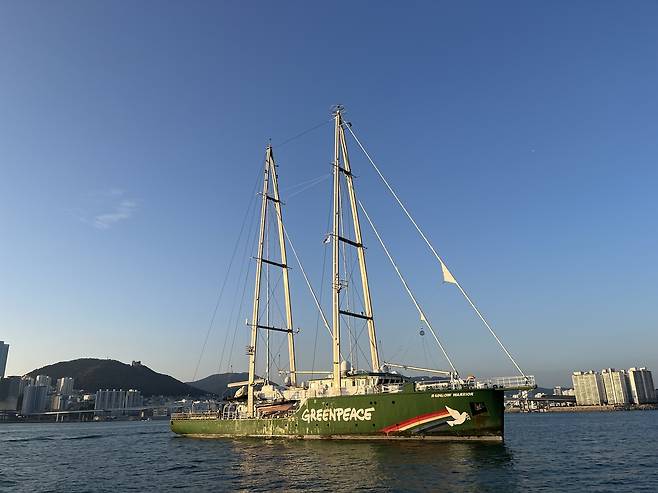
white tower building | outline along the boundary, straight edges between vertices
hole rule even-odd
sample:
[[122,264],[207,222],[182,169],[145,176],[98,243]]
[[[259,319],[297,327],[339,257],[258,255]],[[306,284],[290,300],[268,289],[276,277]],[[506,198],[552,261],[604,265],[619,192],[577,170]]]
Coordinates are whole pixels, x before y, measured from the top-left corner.
[[637,404],[656,403],[656,393],[652,377],[652,372],[643,367],[641,368],[637,368],[633,367],[628,370],[628,377],[633,403]]
[[630,403],[630,390],[628,384],[628,378],[626,372],[623,370],[616,370],[613,368],[610,368],[602,370],[601,375],[604,385],[608,404],[615,405],[622,405]]
[[44,412],[47,405],[47,395],[48,389],[46,386],[38,385],[29,385],[24,389],[21,413],[25,415]]
[[602,405],[607,401],[604,384],[600,374],[594,371],[583,372],[577,371],[572,374],[572,380],[574,387],[577,405]]
[[46,375],[38,375],[35,381],[35,385],[40,386],[46,386],[49,390],[52,384],[52,380],[50,376]]
[[74,379],[71,377],[64,377],[57,380],[57,393],[68,396],[73,393],[74,383]]

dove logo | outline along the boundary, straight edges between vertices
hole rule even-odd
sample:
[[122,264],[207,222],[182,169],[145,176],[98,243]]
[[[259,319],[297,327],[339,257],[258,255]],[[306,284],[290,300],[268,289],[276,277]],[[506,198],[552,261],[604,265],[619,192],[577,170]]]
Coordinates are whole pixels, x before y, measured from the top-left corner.
[[453,421],[447,421],[447,424],[452,427],[454,426],[463,424],[466,421],[471,419],[469,414],[466,412],[461,413],[458,411],[446,406],[446,409],[450,415]]

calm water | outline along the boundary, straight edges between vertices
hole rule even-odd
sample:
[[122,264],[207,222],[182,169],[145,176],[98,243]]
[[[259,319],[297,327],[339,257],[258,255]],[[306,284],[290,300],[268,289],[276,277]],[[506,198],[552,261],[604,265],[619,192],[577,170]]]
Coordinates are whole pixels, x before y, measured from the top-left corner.
[[200,440],[175,437],[169,431],[167,422],[81,423],[47,424],[0,424],[0,491],[164,491],[168,490],[201,491],[477,491],[658,491],[658,411],[640,412],[508,415],[506,443],[502,444],[451,443],[389,443],[304,441]]

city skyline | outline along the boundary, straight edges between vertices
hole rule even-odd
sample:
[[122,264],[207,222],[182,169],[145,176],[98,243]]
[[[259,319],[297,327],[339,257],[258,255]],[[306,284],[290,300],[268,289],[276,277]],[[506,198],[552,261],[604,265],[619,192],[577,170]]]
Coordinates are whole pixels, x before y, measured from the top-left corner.
[[[653,131],[657,100],[655,4],[642,3],[631,10],[612,5],[557,5],[548,10],[513,2],[505,5],[478,4],[478,8],[445,4],[410,7],[350,5],[347,17],[326,6],[159,5],[157,18],[148,5],[78,5],[71,10],[49,5],[7,4],[0,7],[0,41],[13,49],[0,53],[3,66],[12,67],[0,77],[2,105],[0,208],[0,337],[11,346],[5,375],[21,374],[58,361],[89,357],[144,361],[149,367],[187,382],[217,372],[225,342],[234,340],[233,371],[246,369],[244,313],[238,314],[241,258],[232,273],[200,364],[199,357],[221,285],[270,137],[280,172],[285,221],[316,291],[320,293],[329,192],[332,128],[323,125],[294,140],[288,140],[329,120],[331,104],[344,103],[353,128],[524,370],[544,386],[565,385],[574,369],[644,366],[658,369],[656,319],[658,236],[654,223],[657,143]],[[463,375],[491,376],[513,374],[514,370],[457,292],[441,282],[441,272],[382,190],[368,164],[350,141],[359,194],[422,300]],[[372,234],[364,224],[375,317],[385,359],[404,355],[418,364],[445,367],[438,351],[419,335],[420,324]],[[321,326],[315,345],[317,315],[297,269],[292,280],[301,367],[328,368],[330,346]]]

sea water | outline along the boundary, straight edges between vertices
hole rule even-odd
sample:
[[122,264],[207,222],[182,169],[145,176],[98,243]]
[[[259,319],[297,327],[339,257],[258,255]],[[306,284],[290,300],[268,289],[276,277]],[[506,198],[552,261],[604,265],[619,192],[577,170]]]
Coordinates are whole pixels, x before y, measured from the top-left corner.
[[504,443],[414,442],[228,439],[204,440],[177,437],[170,432],[166,421],[77,423],[0,424],[0,490],[21,492],[62,491],[86,492],[159,491],[323,491],[340,492],[363,491],[439,491],[472,492],[582,491],[619,492],[658,491],[658,411],[631,412],[515,414],[506,415],[506,438]]

